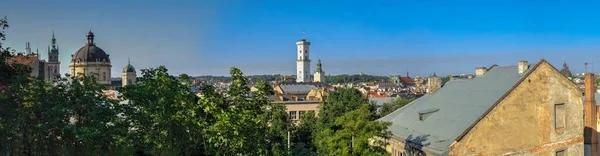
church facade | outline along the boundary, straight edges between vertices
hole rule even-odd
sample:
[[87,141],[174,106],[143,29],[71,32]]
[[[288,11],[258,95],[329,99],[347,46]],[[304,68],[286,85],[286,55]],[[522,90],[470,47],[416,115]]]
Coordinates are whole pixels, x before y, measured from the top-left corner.
[[95,45],[94,40],[94,34],[90,31],[87,35],[87,41],[85,45],[81,48],[73,55],[69,66],[71,71],[70,72],[71,77],[79,77],[83,76],[88,75],[96,76],[96,79],[99,84],[107,85],[111,85],[110,77],[111,79],[111,69],[112,65],[108,54],[103,50]]
[[111,70],[112,66],[110,56],[102,49],[95,44],[94,39],[95,35],[91,31],[86,35],[87,41],[84,46],[79,49],[75,54],[73,54],[69,65],[71,78],[72,77],[91,76],[95,76],[97,83],[108,86],[114,87],[119,87],[135,83],[136,75],[135,69],[129,62],[124,68],[122,74],[121,82],[118,86],[113,86],[113,83],[111,79]]

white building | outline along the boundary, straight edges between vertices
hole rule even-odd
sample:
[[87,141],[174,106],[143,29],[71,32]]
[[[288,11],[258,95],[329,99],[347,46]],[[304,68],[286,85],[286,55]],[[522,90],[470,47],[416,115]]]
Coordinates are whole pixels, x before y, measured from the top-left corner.
[[296,41],[298,51],[297,68],[297,78],[296,82],[311,82],[309,71],[310,71],[310,64],[309,49],[310,43],[305,39],[303,39],[297,42]]

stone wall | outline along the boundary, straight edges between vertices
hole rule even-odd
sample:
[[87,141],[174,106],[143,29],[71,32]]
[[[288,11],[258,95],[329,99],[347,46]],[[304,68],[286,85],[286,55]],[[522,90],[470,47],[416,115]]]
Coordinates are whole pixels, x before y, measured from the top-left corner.
[[[452,145],[449,150],[449,155],[459,156],[466,155],[543,155],[554,156],[557,151],[564,150],[567,155],[584,155],[583,138],[583,111],[582,92],[572,83],[567,78],[563,76],[546,62],[542,62],[538,68],[525,79],[488,114],[479,122],[460,140]],[[560,112],[560,108],[564,109],[564,118],[555,115],[555,110]],[[554,122],[564,120],[564,127],[559,127],[555,126],[562,124]],[[565,104],[558,108],[556,104]]]

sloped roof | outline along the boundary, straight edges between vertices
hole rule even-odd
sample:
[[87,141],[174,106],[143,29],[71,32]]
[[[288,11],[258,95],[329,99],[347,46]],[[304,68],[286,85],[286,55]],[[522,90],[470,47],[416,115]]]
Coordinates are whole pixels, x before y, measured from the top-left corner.
[[10,57],[8,63],[17,63],[25,65],[30,66],[38,59],[38,56],[36,55],[15,55],[17,56]]
[[318,88],[314,85],[310,84],[281,84],[279,86],[285,94],[307,94],[312,90]]
[[400,82],[404,84],[415,84],[415,82],[409,77],[400,77]]
[[[532,69],[530,68],[524,74],[519,74],[516,66],[510,66],[506,67],[497,67],[493,68],[482,76],[471,79],[451,80],[435,93],[425,95],[418,99],[386,116],[378,120],[393,123],[388,128],[397,140],[410,140],[409,143],[421,146],[423,150],[438,154],[442,154],[447,152],[448,148],[454,141],[458,137],[482,116],[500,99]],[[423,121],[419,120],[419,112],[436,109],[438,110]]]

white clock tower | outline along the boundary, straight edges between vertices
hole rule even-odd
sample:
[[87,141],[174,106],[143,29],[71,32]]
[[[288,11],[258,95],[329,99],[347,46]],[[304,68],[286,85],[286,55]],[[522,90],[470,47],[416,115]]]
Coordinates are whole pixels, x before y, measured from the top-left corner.
[[298,56],[297,61],[297,78],[296,82],[311,82],[310,76],[309,71],[310,73],[310,59],[309,54],[310,50],[309,45],[310,47],[310,42],[303,38],[303,39],[297,42],[296,41],[297,47],[297,52]]

